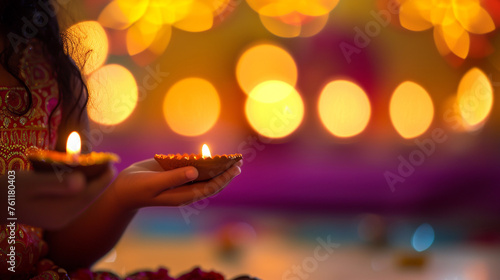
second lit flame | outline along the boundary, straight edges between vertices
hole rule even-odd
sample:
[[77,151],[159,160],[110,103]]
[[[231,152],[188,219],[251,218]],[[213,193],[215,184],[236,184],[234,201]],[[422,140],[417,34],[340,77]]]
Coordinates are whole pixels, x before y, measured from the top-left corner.
[[81,140],[79,134],[75,131],[73,131],[68,137],[66,148],[66,152],[68,156],[68,157],[73,158],[77,157],[80,155],[81,151]]
[[203,159],[207,158],[211,158],[211,154],[209,149],[207,145],[205,143],[202,148],[202,155]]

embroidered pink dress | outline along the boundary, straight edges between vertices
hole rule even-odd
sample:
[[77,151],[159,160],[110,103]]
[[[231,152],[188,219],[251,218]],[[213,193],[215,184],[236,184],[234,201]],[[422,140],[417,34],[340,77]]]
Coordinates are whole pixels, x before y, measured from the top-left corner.
[[[31,168],[25,153],[31,148],[54,149],[57,137],[57,129],[61,119],[61,112],[60,107],[56,109],[58,98],[58,85],[42,52],[40,44],[33,44],[24,50],[24,54],[20,63],[20,73],[22,78],[31,90],[32,104],[28,111],[29,99],[28,93],[24,87],[0,87],[0,171],[3,176],[9,170],[27,170]],[[42,258],[47,252],[47,244],[43,241],[41,229],[26,225],[16,224],[16,268],[14,273],[7,270],[8,266],[6,262],[9,245],[7,242],[8,230],[5,225],[0,225],[0,270],[2,279],[15,278],[27,278],[42,274],[51,275],[52,278],[43,277],[39,279],[64,279],[65,271],[44,271],[54,266],[51,262]],[[52,112],[50,123],[50,136],[49,133],[49,116]]]

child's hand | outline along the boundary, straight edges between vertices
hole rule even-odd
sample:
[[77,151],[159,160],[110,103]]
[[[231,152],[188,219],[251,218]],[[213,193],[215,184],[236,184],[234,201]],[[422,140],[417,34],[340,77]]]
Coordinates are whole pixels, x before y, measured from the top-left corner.
[[198,177],[198,171],[193,167],[184,167],[167,171],[164,171],[158,163],[153,159],[138,162],[123,170],[108,190],[114,197],[123,209],[136,210],[143,207],[156,206],[176,206],[185,205],[205,198],[214,195],[220,191],[235,177],[241,173],[242,160],[238,162],[222,174],[208,181],[185,185]]
[[[31,171],[20,171],[16,172],[15,181],[15,215],[20,223],[24,223],[50,230],[60,229],[66,225],[90,204],[107,187],[114,176],[114,171],[111,167],[104,174],[88,183],[82,173],[76,172],[69,173],[62,176],[62,180],[57,177],[55,173],[38,173]],[[1,176],[2,193],[0,195],[2,201],[7,202],[7,176]]]

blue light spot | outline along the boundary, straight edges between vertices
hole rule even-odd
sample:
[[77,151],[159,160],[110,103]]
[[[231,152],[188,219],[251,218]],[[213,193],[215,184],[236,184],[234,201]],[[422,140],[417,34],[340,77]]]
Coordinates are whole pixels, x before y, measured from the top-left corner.
[[431,225],[424,223],[418,227],[413,235],[412,241],[412,245],[415,250],[419,252],[421,252],[427,249],[431,246],[434,241],[435,236],[434,231]]

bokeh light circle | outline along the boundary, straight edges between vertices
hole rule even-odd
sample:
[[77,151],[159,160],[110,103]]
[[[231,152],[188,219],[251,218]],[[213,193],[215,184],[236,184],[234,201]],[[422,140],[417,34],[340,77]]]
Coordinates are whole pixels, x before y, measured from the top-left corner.
[[146,13],[149,4],[149,0],[113,0],[102,10],[97,20],[105,27],[121,30],[127,28],[142,17]]
[[371,109],[370,102],[365,92],[357,85],[349,81],[340,80],[331,82],[324,87],[319,99],[318,108],[321,121],[328,131],[334,135],[340,137],[352,137],[362,132],[366,127],[369,121],[371,113]]
[[282,138],[289,135],[296,130],[302,121],[304,113],[304,105],[301,96],[294,87],[287,83],[282,81],[273,80],[264,82],[258,85],[250,92],[245,105],[245,112],[247,119],[254,130],[265,137],[272,138]]
[[292,86],[295,86],[297,79],[297,67],[295,61],[289,53],[280,47],[269,44],[260,44],[245,51],[237,63],[236,74],[239,85],[246,94],[250,93],[254,87],[263,82],[273,80],[277,80],[282,81]]
[[307,1],[299,0],[247,0],[247,2],[252,9],[262,15],[267,16],[274,17],[283,16],[289,14],[293,12],[297,12],[309,16],[319,16],[324,15],[328,13],[335,8],[339,1],[340,0],[311,0]]
[[85,22],[80,22],[73,25],[66,30],[66,34],[69,39],[65,41],[68,52],[78,66],[84,74],[89,74],[103,65],[107,58],[109,46],[106,33],[100,23],[93,21],[83,21]]
[[433,244],[435,237],[435,235],[434,230],[432,226],[426,223],[424,223],[417,228],[412,237],[412,246],[417,252],[421,252],[426,250]]
[[190,4],[189,12],[182,18],[174,23],[173,26],[182,30],[190,32],[200,32],[208,30],[213,27],[214,21],[213,14],[212,5],[208,5],[202,2],[196,1],[192,1]]
[[493,105],[493,89],[490,81],[486,75],[478,68],[471,68],[463,77],[460,82],[458,89],[457,98],[460,114],[465,123],[471,130],[481,125],[486,119],[490,113]]
[[123,66],[115,64],[110,64],[102,67],[91,74],[87,81],[89,92],[89,101],[88,112],[89,118],[98,123],[106,125],[115,125],[120,123],[130,116],[136,106],[138,98],[138,88],[135,80],[132,74]]
[[434,109],[432,99],[424,88],[413,82],[407,81],[400,84],[393,93],[390,103],[390,117],[393,124],[398,133],[404,138],[408,139],[416,137],[422,134],[429,128],[434,116]]
[[322,15],[317,17],[305,16],[301,14],[297,13],[293,13],[284,17],[270,17],[262,15],[259,15],[261,21],[264,26],[268,31],[277,36],[285,38],[302,37],[310,37],[315,35],[321,31],[325,26],[328,21],[329,14]]
[[163,108],[164,117],[169,127],[175,132],[181,135],[188,136],[198,136],[210,130],[216,122],[220,113],[220,101],[219,96],[215,88],[209,81],[199,78],[185,78],[179,81],[172,86],[167,93],[164,99]]

